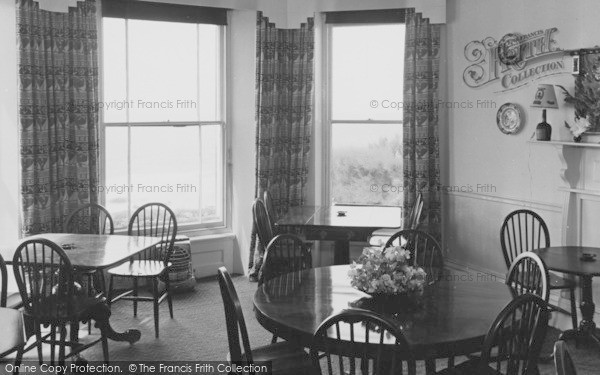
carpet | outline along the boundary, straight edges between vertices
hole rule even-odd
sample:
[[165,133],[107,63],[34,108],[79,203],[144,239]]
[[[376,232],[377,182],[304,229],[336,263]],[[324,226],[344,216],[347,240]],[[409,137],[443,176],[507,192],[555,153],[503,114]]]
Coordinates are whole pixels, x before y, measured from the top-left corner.
[[[116,330],[124,330],[130,328],[139,329],[142,333],[141,340],[133,345],[109,341],[110,361],[152,360],[187,361],[225,361],[228,351],[227,335],[223,308],[220,292],[216,278],[198,280],[194,292],[174,294],[174,319],[170,319],[166,301],[160,305],[160,339],[154,339],[154,328],[152,303],[140,303],[138,309],[138,317],[134,318],[131,301],[117,301],[112,307],[111,323]],[[252,300],[257,284],[250,282],[244,276],[235,276],[233,280],[243,308],[250,339],[251,346],[260,346],[270,343],[271,334],[260,326],[254,317]],[[590,344],[581,343],[578,347],[568,346],[576,364],[579,375],[591,375],[600,373],[600,350]],[[101,346],[97,345],[84,352],[84,357],[91,361],[102,360]],[[553,362],[540,364],[540,375],[555,375]],[[438,361],[438,369],[444,368],[446,361]],[[556,333],[548,337],[550,348]],[[419,363],[419,375],[424,373],[423,364]],[[460,363],[462,358],[457,358],[455,363]],[[97,335],[98,331],[94,330],[91,335]]]

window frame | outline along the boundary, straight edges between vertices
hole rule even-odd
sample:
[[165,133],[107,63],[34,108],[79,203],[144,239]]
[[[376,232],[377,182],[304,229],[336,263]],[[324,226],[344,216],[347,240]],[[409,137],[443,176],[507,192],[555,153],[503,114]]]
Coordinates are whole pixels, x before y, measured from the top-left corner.
[[[368,119],[354,120],[332,119],[332,101],[333,97],[332,92],[332,80],[333,76],[332,67],[333,27],[369,26],[374,26],[394,24],[405,24],[402,19],[395,22],[378,22],[372,20],[372,15],[369,11],[365,11],[365,22],[338,22],[324,23],[323,44],[323,70],[325,74],[323,88],[325,106],[323,106],[322,114],[324,121],[324,125],[322,129],[323,145],[322,143],[323,157],[325,160],[322,170],[321,179],[323,187],[321,200],[324,206],[329,206],[333,204],[331,195],[332,189],[331,166],[332,150],[332,128],[335,123],[354,124],[395,124],[402,126],[403,120],[376,120]],[[361,205],[341,202],[336,202],[336,204],[345,205]],[[353,13],[353,17],[357,16]]]
[[[128,185],[131,180],[131,128],[136,127],[178,127],[197,126],[199,131],[199,138],[200,146],[197,151],[201,152],[202,126],[219,125],[221,132],[221,166],[220,173],[221,187],[219,195],[221,200],[221,220],[203,223],[201,222],[178,224],[178,233],[187,236],[209,235],[225,233],[232,229],[229,227],[231,213],[230,200],[231,188],[227,185],[230,178],[230,137],[228,124],[229,116],[227,108],[229,80],[226,79],[229,68],[228,51],[230,32],[229,26],[230,12],[227,13],[228,24],[218,25],[219,29],[219,77],[220,85],[218,86],[219,106],[218,120],[208,121],[176,121],[154,122],[105,122],[103,110],[99,110],[100,160],[100,183],[105,185],[107,168],[106,153],[106,129],[112,127],[127,128],[128,136]],[[99,28],[100,42],[98,59],[101,63],[99,71],[99,94],[100,100],[104,100],[104,63],[103,22],[104,18],[117,18],[109,16],[99,15]],[[127,193],[128,219],[137,207],[133,207],[131,200],[130,193]],[[127,79],[126,92],[127,100],[129,100],[129,64],[126,64],[125,70]],[[128,18],[124,18],[125,22],[126,56],[128,53]],[[106,203],[106,194],[103,188],[99,193],[99,200],[104,206]],[[115,228],[115,234],[127,234],[128,228]],[[178,22],[171,20],[165,20],[165,22]],[[202,210],[200,205],[197,210]]]

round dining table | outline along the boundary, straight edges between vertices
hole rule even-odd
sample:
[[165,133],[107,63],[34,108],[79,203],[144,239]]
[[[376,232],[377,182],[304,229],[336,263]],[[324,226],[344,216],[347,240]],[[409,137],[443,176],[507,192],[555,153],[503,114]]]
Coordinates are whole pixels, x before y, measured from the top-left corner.
[[305,347],[310,347],[314,331],[326,318],[345,309],[358,308],[374,310],[388,317],[400,327],[411,346],[412,355],[419,360],[431,360],[437,358],[450,358],[475,352],[480,350],[485,336],[494,320],[500,312],[513,298],[509,287],[493,278],[476,276],[472,274],[454,274],[445,272],[440,281],[426,287],[422,295],[408,301],[400,299],[398,304],[392,299],[382,301],[352,287],[348,275],[349,265],[315,268],[286,274],[268,281],[259,286],[254,297],[255,316],[261,325],[277,336]]
[[[600,276],[600,248],[580,246],[558,246],[533,250],[544,262],[549,270],[555,271],[578,276],[580,280],[581,295],[580,308],[582,318],[579,326],[577,330],[567,330],[561,334],[561,339],[588,337],[592,338],[596,343],[600,344],[600,333],[596,327],[594,320],[595,306],[593,299],[592,281],[593,277]],[[587,257],[583,256],[587,253]]]

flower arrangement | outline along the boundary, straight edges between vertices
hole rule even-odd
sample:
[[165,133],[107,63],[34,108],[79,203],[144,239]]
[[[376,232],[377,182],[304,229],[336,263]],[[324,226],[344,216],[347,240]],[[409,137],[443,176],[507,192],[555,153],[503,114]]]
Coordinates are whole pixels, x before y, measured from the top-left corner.
[[351,285],[357,289],[370,294],[395,295],[422,292],[425,283],[426,273],[422,268],[410,266],[408,262],[411,255],[409,251],[400,246],[384,248],[378,247],[369,247],[365,248],[359,258],[350,265],[350,269],[348,275],[351,279]]
[[570,94],[567,89],[562,86],[557,85],[562,91],[566,103],[574,104],[575,110],[575,116],[574,123],[570,124],[565,121],[565,125],[571,132],[575,142],[580,142],[583,134],[592,128],[593,124],[597,124],[600,123],[600,104],[598,101],[598,97],[592,89],[585,89],[581,80],[576,80],[576,92],[580,93],[575,96]]

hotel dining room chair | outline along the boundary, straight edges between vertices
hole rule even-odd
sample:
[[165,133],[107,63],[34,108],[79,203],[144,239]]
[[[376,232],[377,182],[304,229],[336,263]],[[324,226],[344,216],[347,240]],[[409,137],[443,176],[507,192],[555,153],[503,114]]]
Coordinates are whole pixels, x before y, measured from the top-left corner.
[[[12,264],[15,276],[24,305],[24,316],[32,321],[36,339],[39,361],[43,361],[42,348],[43,343],[50,344],[51,363],[54,363],[56,346],[58,345],[58,363],[64,363],[67,358],[75,356],[84,350],[100,342],[102,345],[104,361],[108,364],[108,345],[106,333],[104,328],[100,328],[100,338],[86,344],[78,343],[79,322],[94,320],[94,312],[104,304],[104,298],[76,293],[73,268],[68,257],[60,246],[49,240],[41,238],[28,240],[21,243],[16,250]],[[41,326],[50,327],[50,333],[43,336]],[[70,326],[69,333],[69,339],[67,340],[67,326]],[[66,353],[67,346],[71,348],[70,353]]]
[[512,292],[515,297],[525,294],[533,294],[538,296],[548,303],[550,290],[548,286],[549,280],[549,274],[546,266],[543,260],[536,254],[532,252],[525,252],[517,256],[512,263],[507,274],[506,280],[506,284],[510,287]]
[[[109,303],[113,303],[121,299],[133,301],[133,314],[137,316],[138,301],[154,302],[154,315],[155,337],[159,339],[159,304],[167,298],[170,316],[173,319],[173,309],[169,275],[170,261],[177,232],[177,221],[175,215],[171,209],[162,203],[149,203],[140,207],[133,213],[128,226],[128,235],[157,237],[161,238],[161,243],[148,249],[124,263],[108,270],[109,276]],[[133,288],[114,295],[113,285],[114,277],[132,279]],[[139,295],[139,280],[150,281],[152,288],[152,297]],[[159,281],[164,282],[165,288],[164,292],[159,292]]]
[[[542,218],[536,213],[530,210],[525,209],[521,209],[512,212],[506,217],[502,225],[500,232],[501,245],[507,268],[509,268],[516,257],[523,252],[530,251],[541,248],[550,247],[550,235],[546,224]],[[577,329],[578,324],[575,294],[576,283],[574,280],[562,277],[553,272],[549,272],[549,290],[568,290],[570,295],[570,312],[558,306],[550,305],[552,310],[561,312],[571,316],[573,328]]]
[[[312,256],[310,247],[294,234],[281,234],[274,237],[267,246],[263,259],[263,263],[259,272],[259,287],[265,282],[279,276],[289,273],[312,268]],[[272,338],[272,343],[276,342],[278,337],[275,332]]]
[[[95,203],[90,203],[81,206],[68,216],[64,229],[64,233],[87,234],[107,234],[112,235],[114,232],[114,223],[112,217],[106,208],[99,204]],[[92,269],[83,270],[75,268],[75,278],[81,277],[86,279],[87,291],[89,295],[95,294],[99,296],[104,295],[106,287],[104,273],[105,272]],[[88,323],[88,332],[91,333],[91,323]]]
[[22,312],[15,308],[7,307],[7,290],[8,276],[6,263],[0,254],[0,320],[3,324],[0,324],[0,336],[3,340],[0,340],[0,360],[16,352],[15,363],[16,367],[20,364],[26,343],[26,335]]
[[230,275],[225,267],[219,267],[217,275],[223,301],[229,348],[229,362],[240,364],[252,364],[260,362],[272,362],[272,375],[279,375],[310,374],[312,369],[310,358],[302,348],[285,341],[260,347],[251,348],[242,308]]
[[399,241],[404,244],[405,249],[410,250],[412,265],[422,267],[427,274],[427,284],[432,284],[438,281],[442,278],[444,269],[444,261],[441,247],[435,238],[429,234],[419,230],[407,229],[395,233],[388,239],[384,247],[385,248],[392,246]]
[[408,216],[408,221],[404,224],[402,228],[385,228],[374,231],[371,235],[368,241],[370,246],[380,246],[387,243],[389,238],[395,233],[403,229],[410,229],[414,230],[418,229],[422,212],[423,206],[423,201],[422,194],[419,192]]
[[574,364],[567,348],[567,345],[565,341],[560,340],[555,343],[554,348],[554,358],[556,374],[559,375],[576,375],[577,373]]
[[266,248],[266,247],[274,237],[273,224],[270,218],[268,213],[267,208],[264,202],[261,198],[255,198],[252,208],[253,219],[256,229],[259,242]]
[[515,298],[501,311],[491,326],[484,340],[481,353],[481,358],[470,359],[457,365],[453,368],[448,368],[435,373],[441,375],[519,375],[538,374],[538,361],[547,329],[550,312],[547,303],[539,297],[533,294],[525,294]]
[[410,347],[400,328],[386,318],[374,312],[360,309],[347,309],[326,319],[318,328],[313,337],[310,353],[314,369],[314,373],[321,374],[325,373],[330,375],[341,374],[363,374],[416,375],[416,362],[411,353]]

